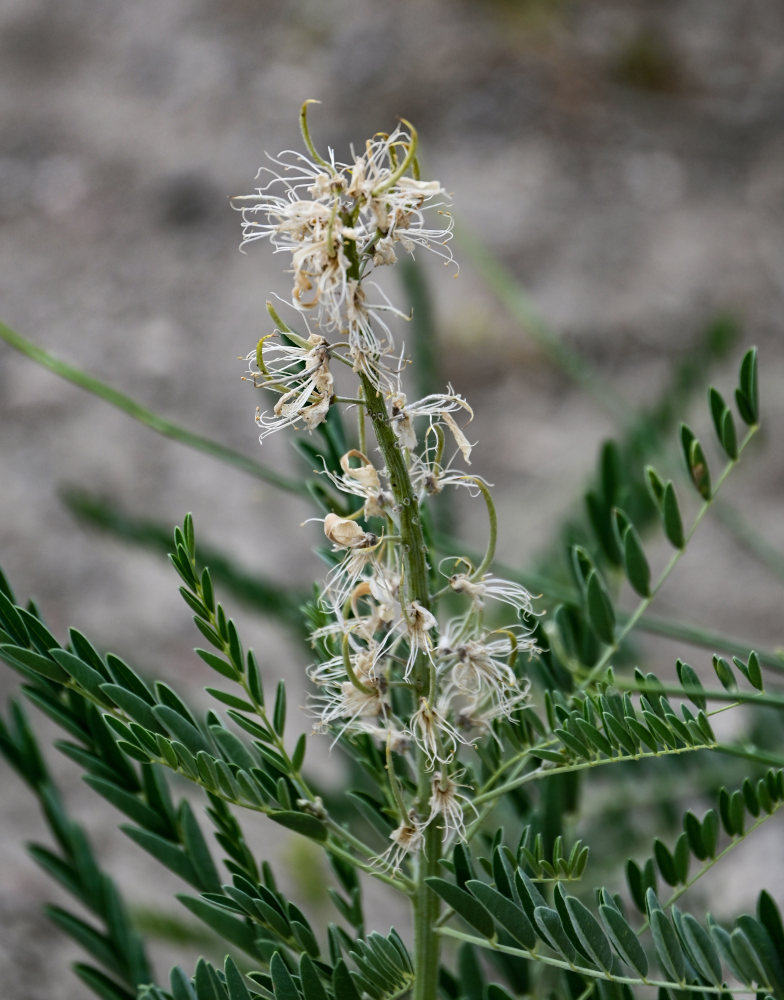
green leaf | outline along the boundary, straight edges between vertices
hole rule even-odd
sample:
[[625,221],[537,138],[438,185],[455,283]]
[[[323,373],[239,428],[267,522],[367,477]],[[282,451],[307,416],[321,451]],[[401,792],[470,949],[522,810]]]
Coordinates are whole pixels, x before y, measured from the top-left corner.
[[696,672],[693,667],[679,659],[676,662],[676,671],[680,682],[683,687],[689,689],[688,699],[699,708],[704,710],[707,704],[706,699],[700,692],[704,690],[703,686]]
[[473,896],[453,883],[438,877],[430,877],[426,879],[428,886],[484,937],[491,939],[495,936],[493,919],[487,909]]
[[636,731],[632,734],[627,727],[631,724],[632,719],[625,719],[626,726],[622,723],[612,714],[608,713],[603,713],[603,722],[608,733],[620,746],[628,754],[633,755],[639,752],[639,743],[635,741]]
[[646,898],[650,928],[656,950],[662,965],[668,975],[678,982],[683,982],[685,975],[685,960],[674,928],[660,906],[652,889],[647,889]]
[[684,549],[685,539],[682,520],[677,499],[672,481],[668,481],[665,485],[661,508],[663,524],[666,537],[673,546],[678,549]]
[[618,910],[608,905],[604,904],[598,908],[601,918],[608,935],[620,957],[625,963],[633,968],[643,978],[647,977],[648,967],[648,961],[635,933]]
[[[515,860],[512,852],[502,843],[493,851],[492,862],[492,870],[496,888],[501,894],[514,901],[518,902],[514,879]],[[468,867],[470,872],[470,856],[466,848],[465,853],[468,858]],[[457,863],[458,852],[456,847],[454,854],[455,860]],[[466,878],[476,878],[473,874],[469,873]],[[463,887],[458,876],[456,880]]]
[[760,666],[759,655],[753,650],[749,655],[747,667],[747,676],[749,681],[755,689],[762,691],[764,687]]
[[304,1000],[328,1000],[328,996],[320,978],[316,967],[313,961],[307,953],[303,953],[300,959],[299,970],[300,982]]
[[534,928],[523,909],[492,887],[480,881],[471,879],[465,884],[468,890],[486,909],[494,918],[497,923],[502,927],[525,949],[531,950],[535,947],[537,938]]
[[313,958],[318,958],[320,951],[319,945],[311,928],[300,921],[294,920],[291,925],[293,935],[303,952],[310,954]]
[[215,969],[204,958],[200,958],[197,963],[194,978],[195,992],[199,1000],[226,1000],[226,992],[216,973]]
[[194,815],[191,807],[187,800],[183,800],[180,805],[179,812],[179,818],[185,851],[200,881],[200,887],[205,891],[219,892],[221,883],[217,870],[211,856],[205,840]]
[[252,699],[262,707],[264,704],[264,698],[260,672],[255,655],[252,650],[249,650],[246,657],[247,663],[247,674],[248,690]]
[[210,732],[218,746],[230,763],[237,764],[241,769],[249,771],[258,763],[243,742],[231,731],[220,726],[210,726]]
[[738,455],[737,438],[733,416],[722,395],[712,386],[709,390],[709,400],[712,417],[716,434],[721,445],[728,457],[732,460],[736,460]]
[[277,687],[272,720],[274,729],[278,736],[283,736],[286,716],[286,693],[284,680],[280,680]]
[[609,943],[598,922],[588,908],[575,897],[566,895],[565,903],[569,918],[575,933],[581,944],[592,960],[600,968],[610,972],[612,965],[612,953]]
[[590,556],[582,546],[576,545],[571,548],[571,561],[572,567],[576,581],[581,590],[585,590],[590,573],[594,570],[594,566]]
[[752,347],[744,357],[741,364],[739,380],[739,386],[735,393],[736,402],[741,417],[748,426],[755,426],[759,424],[759,405],[757,349]]
[[470,998],[483,996],[485,988],[485,975],[477,955],[478,950],[467,944],[462,944],[458,951],[457,974],[461,989],[461,997]]
[[784,957],[784,928],[779,910],[774,900],[766,890],[761,891],[758,901],[758,915],[760,923],[765,929],[777,954]]
[[165,831],[165,824],[155,811],[133,794],[120,787],[116,783],[88,774],[83,776],[83,781],[109,802],[142,827],[160,833]]
[[237,696],[232,693],[211,687],[207,687],[205,691],[222,704],[241,711],[252,713],[256,711],[255,707],[247,700]]
[[725,658],[717,655],[713,655],[712,660],[713,668],[720,682],[725,690],[731,691],[737,688],[735,677],[730,666]]
[[663,842],[659,838],[655,838],[653,846],[655,859],[662,876],[667,883],[672,886],[676,886],[679,881],[678,875],[673,857]]
[[200,617],[196,616],[193,620],[196,626],[204,638],[214,647],[222,651],[224,648],[224,641],[215,629]]
[[170,978],[173,1000],[196,1000],[196,996],[189,978],[186,975],[181,968],[175,966],[171,971]]
[[487,1000],[514,1000],[514,997],[502,987],[497,984],[490,984],[487,989]]
[[737,926],[742,930],[753,949],[765,974],[765,982],[773,987],[779,994],[784,992],[784,956],[776,950],[765,927],[749,914],[743,914],[737,918]]
[[[192,512],[187,512],[183,521],[182,537],[183,539],[182,543],[191,559],[195,559],[195,536]],[[178,535],[175,533],[175,544],[177,544]]]
[[144,764],[150,763],[151,755],[145,750],[140,748],[137,744],[127,742],[123,740],[118,740],[117,745],[118,749],[124,754],[134,760]]
[[655,887],[655,875],[651,858],[642,870],[637,863],[631,859],[627,859],[626,866],[626,877],[632,899],[634,903],[641,912],[646,913],[646,890]]
[[94,993],[103,1000],[136,1000],[137,991],[130,992],[122,987],[115,981],[96,968],[77,961],[72,967],[75,973],[88,987]]
[[255,940],[255,931],[248,923],[229,914],[226,910],[200,899],[182,895],[177,895],[177,899],[195,916],[228,942],[235,945],[253,957],[258,956]]
[[306,734],[302,733],[298,739],[293,753],[291,759],[293,771],[297,774],[301,769],[304,761],[306,750]]
[[241,676],[233,665],[221,656],[204,649],[196,648],[194,651],[209,667],[230,680],[236,680]]
[[201,732],[189,722],[178,712],[167,705],[157,705],[153,710],[156,717],[165,727],[172,737],[181,743],[194,754],[201,750],[209,752],[210,748]]
[[179,586],[179,592],[184,601],[195,614],[198,619],[206,624],[206,620],[209,616],[209,610],[204,604],[200,598],[196,596],[185,586]]
[[29,646],[30,638],[18,610],[6,594],[0,591],[0,624],[3,628],[14,640],[17,645],[24,647]]
[[625,571],[631,585],[638,594],[643,597],[649,597],[651,593],[651,571],[639,536],[634,526],[629,526],[626,530],[623,537],[623,556]]
[[681,833],[676,841],[675,847],[672,854],[678,884],[685,884],[688,878],[688,874],[690,859],[689,842],[686,833]]
[[590,760],[593,753],[588,743],[584,742],[582,738],[572,733],[568,730],[564,728],[558,728],[553,731],[553,735],[559,738],[564,745],[574,755],[580,760]]
[[691,476],[691,452],[692,446],[697,439],[695,435],[689,426],[682,422],[680,425],[680,439],[682,451],[686,465],[687,470]]
[[59,683],[63,683],[69,680],[69,673],[50,658],[23,647],[11,644],[2,644],[0,648],[0,655],[9,665],[32,671],[38,675]]
[[111,683],[103,683],[100,688],[109,699],[132,719],[145,728],[157,733],[165,734],[165,727],[157,720],[149,703],[134,693],[117,684]]
[[279,952],[275,952],[272,957],[270,964],[270,973],[272,980],[274,991],[275,1000],[301,1000],[301,994],[297,988]]
[[116,683],[151,705],[155,702],[154,696],[148,687],[138,674],[127,664],[113,653],[107,653],[106,658],[106,665]]
[[209,568],[205,566],[202,571],[200,579],[200,592],[205,606],[211,614],[215,614],[215,601],[213,584]]
[[722,985],[722,972],[719,957],[708,933],[691,914],[687,913],[680,918],[678,928],[684,943],[688,950],[690,959],[700,974],[709,982],[714,985]]
[[591,569],[586,584],[586,606],[591,627],[601,641],[611,646],[614,642],[615,617],[611,602],[604,584],[595,569]]
[[709,469],[704,452],[699,441],[696,439],[691,442],[689,461],[689,468],[693,484],[702,498],[707,501],[711,498],[711,482]]
[[68,892],[88,905],[90,901],[86,893],[78,872],[75,871],[73,864],[65,861],[44,846],[33,844],[27,844],[27,851],[33,859],[46,873],[63,886]]
[[271,810],[267,814],[274,822],[316,841],[323,842],[327,839],[327,826],[319,819],[309,813],[284,810]]
[[233,620],[229,619],[227,624],[229,655],[231,661],[238,673],[238,677],[242,677],[243,657],[242,648],[236,626]]
[[72,677],[80,687],[89,693],[100,703],[108,707],[112,707],[112,702],[102,690],[102,686],[106,683],[107,679],[102,673],[94,669],[74,654],[62,649],[52,649],[51,654],[58,665]]
[[653,500],[657,507],[661,510],[665,488],[665,484],[657,471],[651,465],[645,467],[646,482]]
[[119,827],[126,835],[154,857],[157,861],[194,887],[198,889],[202,888],[201,881],[190,860],[180,846],[156,834],[144,829],[123,824]]
[[241,728],[245,731],[261,740],[268,742],[274,739],[269,729],[261,725],[253,719],[251,719],[232,709],[230,709],[227,714]]
[[718,843],[719,821],[717,813],[711,808],[703,817],[701,829],[701,839],[706,857],[711,858],[715,857]]
[[75,941],[94,958],[98,960],[105,968],[121,976],[123,975],[123,969],[115,950],[107,937],[97,931],[87,923],[62,908],[50,905],[44,908],[49,919],[58,927]]
[[341,1000],[361,1000],[345,961],[341,958],[336,962],[333,973],[333,986],[335,997]]
[[537,906],[534,911],[534,921],[542,937],[552,948],[558,952],[570,963],[574,963],[577,957],[577,951],[566,933],[557,910],[547,906]]
[[579,716],[573,719],[574,724],[579,731],[583,739],[587,740],[592,747],[609,757],[613,756],[613,749],[610,743],[597,727],[587,722]]
[[731,949],[736,964],[742,973],[742,979],[748,983],[754,982],[763,987],[769,987],[767,974],[760,956],[742,929],[738,927],[733,930],[730,935]]

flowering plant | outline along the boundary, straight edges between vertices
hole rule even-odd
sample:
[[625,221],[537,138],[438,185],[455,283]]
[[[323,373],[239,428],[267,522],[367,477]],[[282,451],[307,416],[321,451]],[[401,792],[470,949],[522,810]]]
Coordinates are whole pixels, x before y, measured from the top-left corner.
[[[20,705],[0,727],[0,750],[41,799],[58,851],[36,848],[34,858],[91,911],[93,923],[60,908],[51,917],[99,963],[75,967],[86,985],[107,1000],[391,1000],[398,997],[502,1000],[522,996],[606,997],[739,995],[758,992],[784,997],[784,930],[773,898],[762,891],[756,915],[740,914],[730,926],[679,908],[682,895],[784,804],[783,759],[746,742],[726,743],[714,733],[713,716],[731,706],[782,708],[784,701],[763,679],[779,658],[751,650],[712,658],[720,688],[705,688],[697,670],[678,659],[676,681],[666,682],[638,668],[628,677],[629,640],[759,425],[756,352],[744,356],[734,402],[747,433],[739,440],[733,411],[714,388],[709,399],[713,424],[727,464],[713,485],[702,444],[685,424],[680,433],[687,470],[702,506],[686,527],[673,483],[648,466],[646,508],[612,445],[604,449],[602,487],[589,495],[593,537],[569,549],[573,588],[564,600],[533,596],[516,575],[494,571],[497,525],[490,485],[469,467],[471,406],[452,386],[410,402],[406,389],[407,353],[395,340],[392,319],[403,315],[376,283],[376,273],[408,253],[431,251],[451,264],[449,201],[440,183],[419,177],[416,130],[407,122],[372,139],[346,163],[318,153],[309,133],[306,102],[300,117],[306,153],[286,152],[271,160],[255,193],[232,200],[243,217],[243,247],[262,239],[288,257],[293,282],[287,322],[270,303],[271,328],[247,356],[246,382],[265,396],[256,416],[261,441],[277,431],[303,431],[302,452],[317,465],[312,491],[326,542],[327,575],[304,610],[311,653],[313,739],[346,751],[354,787],[344,795],[306,774],[306,737],[287,738],[285,684],[268,700],[258,662],[217,600],[211,571],[198,563],[192,519],[175,530],[172,561],[206,648],[197,654],[230,685],[207,689],[220,708],[198,717],[168,685],[151,683],[113,654],[102,655],[75,629],[61,646],[34,605],[19,606],[0,577],[0,655],[26,678],[25,695],[70,734],[62,748],[86,770],[88,784],[131,819],[124,832],[199,893],[179,898],[230,950],[221,969],[202,958],[191,975],[175,967],[168,986],[156,984],[139,935],[113,881],[100,870],[81,828],[67,816]],[[681,756],[702,761],[693,778],[712,785],[712,759],[745,761],[737,791],[722,789],[701,820],[688,808],[672,849],[658,836],[643,861],[627,861],[625,890],[608,851],[589,878],[589,845],[575,837],[578,782],[614,764],[620,796],[631,767],[647,778]],[[253,858],[238,818],[240,811],[255,812],[319,846],[335,874],[329,894],[339,919],[323,932],[281,891],[268,862]],[[479,558],[438,532],[438,506],[456,489],[473,498],[487,514],[488,548]],[[382,933],[367,928],[361,889],[370,878],[410,904],[410,926]],[[172,801],[167,775],[173,771],[201,788],[229,881],[222,877],[188,800]],[[641,524],[657,514],[674,554],[655,581],[637,527],[621,503],[636,496]],[[625,579],[640,600],[625,617],[616,611],[616,593]]]

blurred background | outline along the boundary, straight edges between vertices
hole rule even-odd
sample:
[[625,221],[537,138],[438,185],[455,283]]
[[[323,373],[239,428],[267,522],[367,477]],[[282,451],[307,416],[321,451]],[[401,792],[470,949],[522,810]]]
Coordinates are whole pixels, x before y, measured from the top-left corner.
[[[286,294],[290,281],[265,245],[239,255],[240,222],[227,197],[250,192],[263,155],[298,145],[297,114],[304,98],[321,99],[310,119],[315,142],[345,158],[349,147],[407,117],[419,130],[423,175],[437,177],[453,195],[459,272],[427,264],[437,368],[475,407],[473,470],[496,484],[504,562],[544,569],[564,519],[577,516],[603,440],[625,432],[641,409],[669,397],[704,439],[712,435],[704,392],[710,380],[729,395],[743,350],[758,344],[766,431],[728,487],[721,516],[710,518],[654,610],[770,648],[781,645],[784,455],[780,442],[784,412],[784,7],[767,1],[398,0],[393,3],[340,0],[139,0],[131,5],[94,0],[5,0],[0,7],[0,284],[4,322],[54,354],[117,387],[163,415],[284,472],[302,474],[290,440],[278,435],[259,448],[253,417],[258,395],[240,381],[243,357],[269,328],[264,304],[271,292]],[[308,506],[240,472],[165,440],[0,343],[0,561],[20,598],[35,595],[56,635],[77,624],[92,640],[199,700],[210,671],[190,650],[199,641],[166,559],[91,529],[63,500],[75,489],[166,531],[192,510],[199,539],[226,552],[248,573],[303,587],[322,573]],[[0,961],[8,1000],[88,996],[63,970],[77,951],[49,928],[39,910],[56,893],[20,846],[39,829],[36,806],[5,767],[0,775]],[[118,817],[83,788],[73,766],[52,759],[107,863],[127,867],[139,901],[159,871],[113,829]],[[308,656],[283,627],[225,599],[248,644],[257,648],[271,682],[284,675],[299,679]],[[639,651],[644,665],[667,670],[684,646],[659,642]],[[742,873],[725,872],[724,898],[746,905]],[[657,463],[677,466],[677,426]],[[481,546],[485,522],[474,511],[464,530]],[[780,838],[770,844],[770,869],[784,861]],[[18,679],[3,669],[0,692],[10,694]],[[699,650],[690,662],[709,664],[710,651]]]

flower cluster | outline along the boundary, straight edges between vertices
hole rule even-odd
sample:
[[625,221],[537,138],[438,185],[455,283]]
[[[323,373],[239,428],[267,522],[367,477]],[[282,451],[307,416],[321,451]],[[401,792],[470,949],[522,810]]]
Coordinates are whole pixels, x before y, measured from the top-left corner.
[[[289,254],[293,276],[292,303],[309,325],[305,336],[293,330],[269,307],[276,327],[248,356],[250,382],[278,395],[272,410],[256,413],[262,439],[277,429],[299,425],[311,432],[326,420],[331,408],[343,402],[358,414],[357,445],[322,470],[329,489],[337,491],[333,510],[323,518],[324,535],[331,545],[332,566],[321,589],[312,641],[320,656],[308,673],[318,692],[311,700],[317,729],[337,739],[372,738],[386,754],[389,787],[385,791],[390,813],[398,818],[384,862],[394,869],[426,846],[427,832],[464,837],[472,780],[466,761],[468,749],[487,736],[497,739],[497,722],[511,719],[528,698],[528,683],[519,667],[534,648],[530,627],[533,600],[523,586],[488,573],[495,536],[495,518],[487,482],[458,466],[470,464],[471,445],[458,420],[474,417],[468,402],[449,385],[445,391],[410,402],[402,380],[403,364],[383,315],[396,309],[367,278],[377,267],[394,263],[398,250],[431,249],[448,261],[451,224],[440,183],[418,179],[415,130],[405,122],[390,134],[377,134],[349,164],[319,157],[310,139],[304,106],[301,123],[309,156],[289,151],[270,161],[283,172],[266,167],[267,182],[252,195],[236,200],[243,213],[244,245],[266,237],[277,251]],[[485,500],[491,521],[491,547],[478,568],[464,557],[449,557],[432,566],[422,532],[428,505],[446,489],[460,487]],[[359,385],[347,400],[335,394],[334,362],[352,370]],[[375,435],[377,452],[366,444],[368,417]],[[433,210],[440,212],[438,225],[430,222]],[[442,599],[450,613],[438,611]]]
[[[396,311],[380,290],[367,279],[376,267],[396,263],[398,249],[410,254],[418,247],[435,251],[447,261],[453,260],[447,245],[453,221],[445,211],[445,193],[438,181],[425,182],[409,174],[416,170],[416,132],[406,124],[399,125],[391,134],[381,133],[368,140],[361,155],[352,154],[351,163],[337,161],[332,150],[327,160],[316,154],[308,130],[303,107],[303,135],[311,157],[296,151],[285,151],[269,161],[275,166],[261,168],[256,178],[264,181],[254,194],[233,198],[233,205],[243,212],[243,246],[267,238],[276,251],[290,255],[293,284],[290,300],[297,309],[314,313],[323,332],[343,340],[355,371],[365,373],[376,386],[385,384],[388,374],[383,361],[394,345],[384,314]],[[439,222],[431,226],[432,209],[441,210]]]

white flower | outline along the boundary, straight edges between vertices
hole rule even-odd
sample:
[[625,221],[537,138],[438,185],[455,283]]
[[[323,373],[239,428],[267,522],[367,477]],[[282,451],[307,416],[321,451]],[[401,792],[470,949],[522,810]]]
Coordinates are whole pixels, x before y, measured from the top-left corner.
[[424,754],[427,760],[427,769],[431,770],[436,763],[445,764],[452,760],[457,750],[458,743],[470,744],[470,740],[466,739],[448,720],[443,710],[436,705],[430,705],[426,698],[420,698],[419,708],[411,718],[408,729],[412,739]]
[[281,393],[271,413],[257,409],[256,422],[262,429],[260,441],[273,432],[302,421],[310,431],[325,420],[334,395],[334,380],[329,368],[329,345],[324,338],[313,334],[299,345],[280,342],[266,343],[281,334],[273,334],[260,340],[257,350],[248,355],[250,377],[255,384]]
[[437,618],[418,601],[412,601],[407,605],[404,615],[404,626],[409,645],[409,653],[404,672],[404,679],[408,679],[420,652],[424,652],[432,661],[432,645],[428,632],[437,627]]
[[[362,452],[354,449],[341,456],[340,463],[343,473],[340,477],[325,468],[323,472],[337,488],[346,493],[364,499],[363,515],[365,519],[372,517],[384,517],[394,504],[393,494],[382,485],[379,472]],[[352,466],[351,460],[356,460],[361,464]]]
[[424,825],[417,818],[415,813],[412,809],[408,815],[388,837],[393,842],[388,849],[382,854],[378,860],[382,869],[386,869],[394,874],[398,871],[403,860],[407,855],[416,854],[421,850],[424,839]]
[[400,389],[398,383],[398,389],[390,396],[390,423],[396,436],[404,447],[413,452],[417,446],[417,438],[414,430],[413,419],[419,416],[425,416],[429,418],[430,425],[443,424],[449,429],[465,461],[470,464],[471,445],[457,424],[452,414],[461,409],[469,413],[469,419],[473,419],[473,411],[465,399],[454,391],[451,385],[447,386],[447,393],[429,395],[418,401],[409,404],[404,393]]
[[468,595],[476,606],[482,607],[487,598],[511,605],[519,612],[527,614],[533,614],[532,595],[520,584],[490,575],[485,573],[479,580],[473,580],[469,574],[463,573],[456,573],[449,577],[449,585],[454,592]]
[[526,680],[521,688],[514,694],[508,697],[503,701],[492,702],[482,707],[476,702],[468,702],[461,707],[457,714],[456,725],[459,731],[472,731],[480,733],[490,732],[502,747],[501,739],[493,732],[492,723],[497,719],[503,718],[515,723],[513,713],[523,705],[530,702],[530,681]]
[[469,807],[476,812],[475,808],[468,798],[458,790],[464,786],[459,784],[446,772],[436,771],[431,782],[430,809],[427,824],[437,818],[441,819],[446,840],[452,833],[457,834],[461,839],[465,839],[466,834],[464,816],[464,805]]
[[419,454],[410,455],[410,465],[409,472],[412,484],[420,501],[430,496],[438,495],[447,487],[460,487],[466,489],[472,498],[482,494],[478,481],[484,482],[481,478],[454,467],[452,463],[457,453],[446,465],[442,465],[436,450],[428,447]]
[[377,733],[379,720],[385,716],[388,706],[380,683],[376,683],[364,690],[349,681],[345,681],[329,689],[325,689],[323,694],[312,697],[311,703],[317,710],[318,722],[314,729],[321,732],[328,731],[334,722],[342,723],[335,737],[334,743],[347,731]]
[[515,688],[517,680],[513,670],[498,656],[498,652],[511,653],[508,640],[487,644],[475,639],[469,639],[458,646],[454,652],[454,661],[450,675],[452,683],[457,690],[469,698],[475,703],[489,694],[495,700],[503,702],[506,698],[508,690]]
[[[384,374],[383,357],[394,353],[394,346],[381,314],[393,308],[387,299],[369,305],[362,284],[375,266],[395,263],[397,245],[410,254],[417,247],[428,248],[447,261],[453,260],[446,246],[451,236],[452,219],[444,210],[446,195],[438,181],[424,181],[407,176],[415,166],[416,131],[401,125],[390,134],[379,133],[366,143],[363,155],[352,154],[351,162],[338,162],[331,152],[328,162],[317,155],[305,133],[311,156],[285,150],[257,175],[268,178],[252,194],[232,198],[233,205],[243,213],[243,237],[241,248],[260,239],[268,239],[276,251],[290,254],[293,277],[292,302],[297,309],[316,311],[320,327],[327,332],[338,331],[346,337],[355,369],[368,377],[377,387],[390,381]],[[434,210],[440,213],[439,225],[432,225],[427,221]]]

